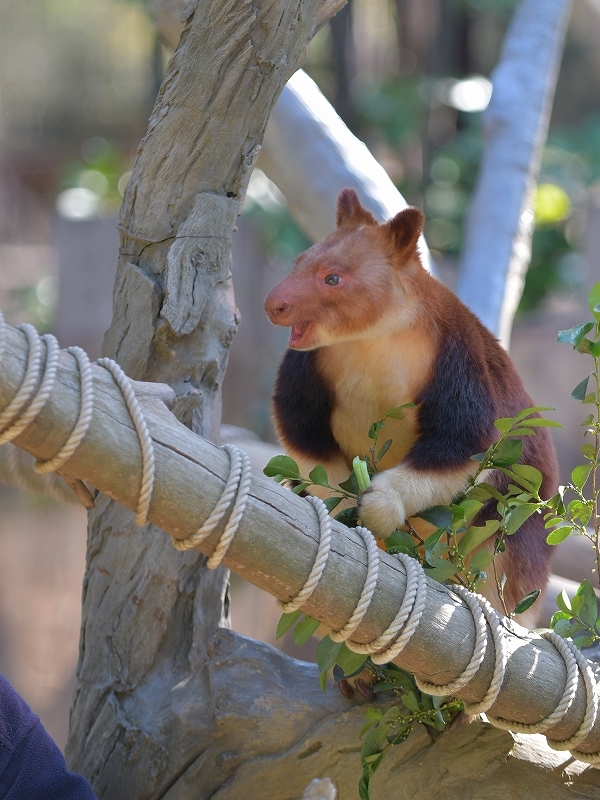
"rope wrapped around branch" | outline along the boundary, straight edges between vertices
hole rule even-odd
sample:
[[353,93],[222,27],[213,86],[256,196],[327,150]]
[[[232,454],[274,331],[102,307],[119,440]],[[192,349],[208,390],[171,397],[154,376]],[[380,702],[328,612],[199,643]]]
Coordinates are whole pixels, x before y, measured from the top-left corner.
[[[367,568],[364,584],[355,608],[345,625],[329,634],[334,641],[344,641],[352,651],[370,655],[375,664],[385,663],[395,658],[411,639],[423,614],[427,584],[423,570],[416,560],[402,553],[395,556],[406,573],[406,591],[394,620],[382,634],[364,645],[350,639],[364,618],[376,591],[381,553],[371,533],[362,526],[356,530],[367,550]],[[589,764],[600,765],[600,752],[586,754],[577,749],[593,729],[598,711],[597,686],[589,663],[572,642],[547,631],[542,634],[556,649],[565,663],[567,675],[563,695],[555,710],[543,720],[529,725],[488,715],[489,722],[498,727],[525,733],[545,733],[553,728],[570,708],[581,677],[586,691],[586,711],[579,729],[567,740],[548,739],[549,745],[558,750],[570,750],[574,757]],[[50,397],[55,383],[59,352],[58,343],[50,334],[40,337],[32,325],[19,326],[28,341],[28,358],[22,383],[12,400],[0,414],[0,445],[15,438],[35,420]],[[469,714],[488,712],[496,700],[504,682],[507,661],[501,619],[485,599],[459,586],[450,589],[462,598],[471,612],[476,633],[473,654],[463,672],[447,684],[439,685],[417,680],[420,690],[433,695],[449,695],[465,687],[476,675],[486,653],[489,627],[495,652],[493,677],[482,701],[464,706]],[[236,534],[248,502],[251,476],[250,460],[246,454],[233,445],[224,445],[230,459],[230,472],[220,499],[204,524],[184,540],[172,539],[178,550],[194,548],[213,532],[229,513],[224,531],[206,565],[212,569],[219,566]],[[135,522],[141,526],[147,523],[155,477],[153,443],[131,381],[114,361],[105,358],[96,362],[111,373],[125,400],[140,442],[142,475]],[[65,443],[51,460],[36,463],[35,469],[41,473],[60,470],[85,439],[93,413],[93,386],[91,365],[83,349],[67,348],[77,361],[80,380],[80,408],[76,424]],[[285,612],[298,611],[313,594],[321,578],[331,551],[331,520],[322,501],[315,497],[308,497],[318,516],[320,535],[315,560],[305,584],[294,598],[279,606]],[[0,311],[0,364],[6,348],[6,325]]]

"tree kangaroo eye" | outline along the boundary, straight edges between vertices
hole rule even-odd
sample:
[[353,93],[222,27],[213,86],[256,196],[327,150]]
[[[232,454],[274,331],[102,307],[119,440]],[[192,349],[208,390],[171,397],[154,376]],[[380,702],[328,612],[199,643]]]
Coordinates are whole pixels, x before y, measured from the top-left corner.
[[335,274],[331,274],[327,276],[326,276],[324,280],[327,285],[334,286],[338,284],[339,284],[340,280],[339,276]]

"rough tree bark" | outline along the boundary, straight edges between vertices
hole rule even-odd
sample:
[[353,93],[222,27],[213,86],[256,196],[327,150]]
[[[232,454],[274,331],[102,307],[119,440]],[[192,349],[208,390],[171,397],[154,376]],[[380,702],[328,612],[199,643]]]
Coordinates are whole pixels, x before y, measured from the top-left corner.
[[534,220],[532,200],[548,129],[554,94],[571,6],[570,0],[523,0],[515,13],[504,41],[500,60],[492,76],[494,88],[490,104],[484,115],[485,148],[477,186],[470,204],[460,276],[457,293],[508,349],[513,318],[522,294],[524,279],[530,260]]

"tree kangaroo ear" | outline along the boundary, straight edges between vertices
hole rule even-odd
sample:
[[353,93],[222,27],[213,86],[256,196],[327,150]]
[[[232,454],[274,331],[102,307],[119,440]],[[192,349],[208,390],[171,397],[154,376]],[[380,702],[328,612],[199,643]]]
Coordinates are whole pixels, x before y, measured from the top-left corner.
[[361,205],[357,192],[351,188],[343,188],[339,194],[337,199],[336,218],[336,227],[357,227],[361,225],[376,225],[377,221],[371,213]]
[[396,249],[402,253],[408,255],[416,250],[418,240],[424,226],[425,218],[421,210],[415,207],[409,207],[400,212],[385,225],[394,242]]

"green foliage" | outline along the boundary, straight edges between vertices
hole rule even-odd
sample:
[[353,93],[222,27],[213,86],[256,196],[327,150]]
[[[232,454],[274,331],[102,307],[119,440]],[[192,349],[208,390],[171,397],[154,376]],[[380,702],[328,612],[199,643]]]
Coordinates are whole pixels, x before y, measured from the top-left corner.
[[363,739],[361,750],[362,773],[359,785],[359,796],[364,800],[369,800],[369,787],[372,776],[380,765],[388,748],[403,743],[407,739],[416,723],[424,724],[433,736],[445,730],[456,715],[462,711],[463,705],[461,701],[450,698],[430,696],[419,691],[412,675],[393,664],[389,664],[382,668],[371,666],[375,678],[379,681],[374,687],[376,692],[392,692],[401,699],[402,706],[393,705],[385,710],[373,707],[368,708],[365,715],[365,723],[360,734]]
[[[586,415],[582,425],[594,443],[587,443],[580,449],[585,462],[572,470],[570,483],[560,488],[558,494],[548,502],[548,509],[544,515],[546,527],[554,529],[547,536],[548,544],[558,544],[574,533],[585,536],[595,549],[597,566],[600,558],[600,522],[598,508],[600,489],[597,478],[600,456],[600,283],[593,286],[589,294],[588,303],[593,320],[579,324],[570,329],[558,332],[558,341],[571,345],[575,351],[593,360],[593,371],[574,388],[572,398],[594,407],[593,412]],[[600,630],[596,595],[590,581],[582,582],[571,602],[563,590],[557,599],[558,611],[554,614],[551,624],[557,634],[572,638],[578,647],[588,646],[600,641]]]
[[600,640],[600,616],[598,612],[598,601],[593,587],[589,581],[584,580],[571,600],[563,589],[556,600],[559,609],[553,616],[551,622],[552,627],[556,633],[565,638],[571,638],[579,648],[589,646]]

